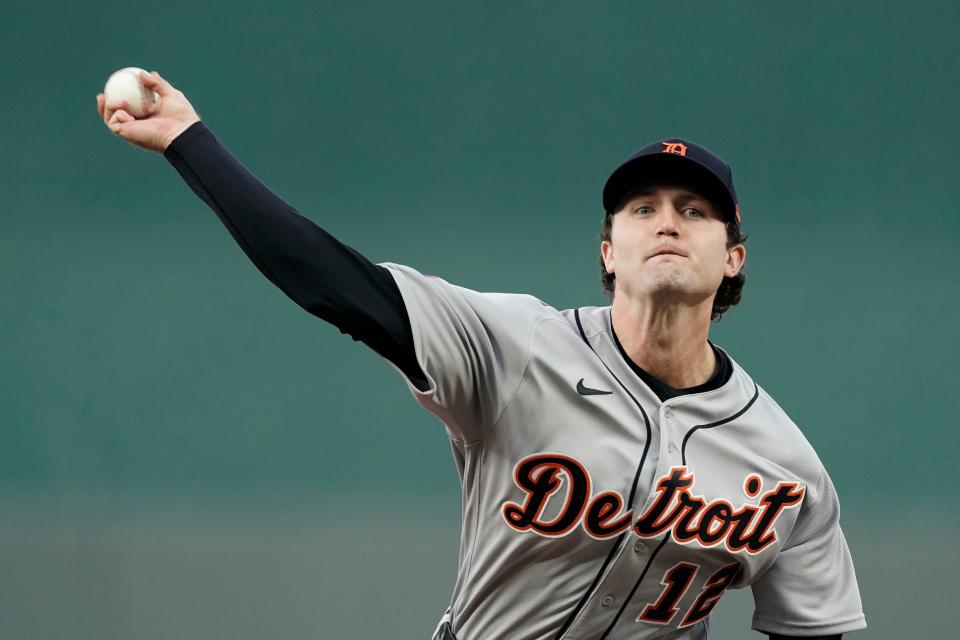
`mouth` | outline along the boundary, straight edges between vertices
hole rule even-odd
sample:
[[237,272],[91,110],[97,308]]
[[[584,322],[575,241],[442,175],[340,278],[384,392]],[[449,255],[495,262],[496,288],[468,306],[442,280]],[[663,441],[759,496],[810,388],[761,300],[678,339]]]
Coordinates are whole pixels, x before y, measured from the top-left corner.
[[682,257],[687,257],[686,255],[678,250],[673,248],[664,247],[657,250],[650,255],[647,259],[651,259],[658,256],[671,255]]

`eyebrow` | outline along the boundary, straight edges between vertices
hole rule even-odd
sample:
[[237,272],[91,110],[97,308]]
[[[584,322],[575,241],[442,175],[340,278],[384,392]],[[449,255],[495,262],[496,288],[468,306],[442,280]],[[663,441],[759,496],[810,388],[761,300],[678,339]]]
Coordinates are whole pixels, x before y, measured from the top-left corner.
[[[679,196],[682,200],[689,201],[689,200],[698,199],[710,203],[709,199],[694,192],[686,190]],[[644,197],[652,195],[656,189],[652,188],[645,188],[634,193],[630,198],[631,200],[640,197]]]

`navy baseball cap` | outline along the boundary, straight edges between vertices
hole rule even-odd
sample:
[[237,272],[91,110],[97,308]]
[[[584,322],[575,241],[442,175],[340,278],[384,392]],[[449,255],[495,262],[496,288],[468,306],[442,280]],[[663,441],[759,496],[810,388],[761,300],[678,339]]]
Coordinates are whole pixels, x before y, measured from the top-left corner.
[[670,138],[650,143],[630,155],[608,178],[603,190],[603,205],[607,214],[613,214],[631,190],[642,185],[660,182],[666,183],[680,181],[718,205],[726,219],[740,225],[740,212],[730,166],[707,148],[682,138]]

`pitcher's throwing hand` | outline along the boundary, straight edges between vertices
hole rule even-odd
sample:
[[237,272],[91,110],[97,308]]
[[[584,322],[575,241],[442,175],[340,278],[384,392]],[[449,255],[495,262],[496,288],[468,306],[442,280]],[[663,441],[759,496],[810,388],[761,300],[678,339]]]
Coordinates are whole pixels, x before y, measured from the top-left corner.
[[155,71],[149,73],[142,71],[139,77],[144,86],[157,92],[159,99],[152,114],[138,120],[127,111],[128,107],[126,100],[107,101],[103,93],[97,94],[97,109],[107,127],[114,133],[136,146],[160,153],[180,134],[200,119],[193,107],[182,92],[175,88]]

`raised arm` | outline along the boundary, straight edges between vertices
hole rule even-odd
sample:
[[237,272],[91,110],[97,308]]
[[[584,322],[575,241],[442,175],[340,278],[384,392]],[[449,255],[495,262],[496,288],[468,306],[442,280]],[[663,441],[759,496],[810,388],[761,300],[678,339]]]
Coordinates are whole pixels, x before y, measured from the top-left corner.
[[106,102],[104,94],[97,95],[97,110],[110,130],[134,145],[163,154],[192,189],[214,211],[249,258],[263,274],[301,307],[363,342],[401,369],[420,388],[428,386],[416,358],[408,314],[396,283],[388,271],[366,259],[302,215],[266,187],[219,143],[201,120],[185,96],[157,73],[143,73],[139,80],[161,97],[152,115],[137,120],[126,111],[126,102]]

